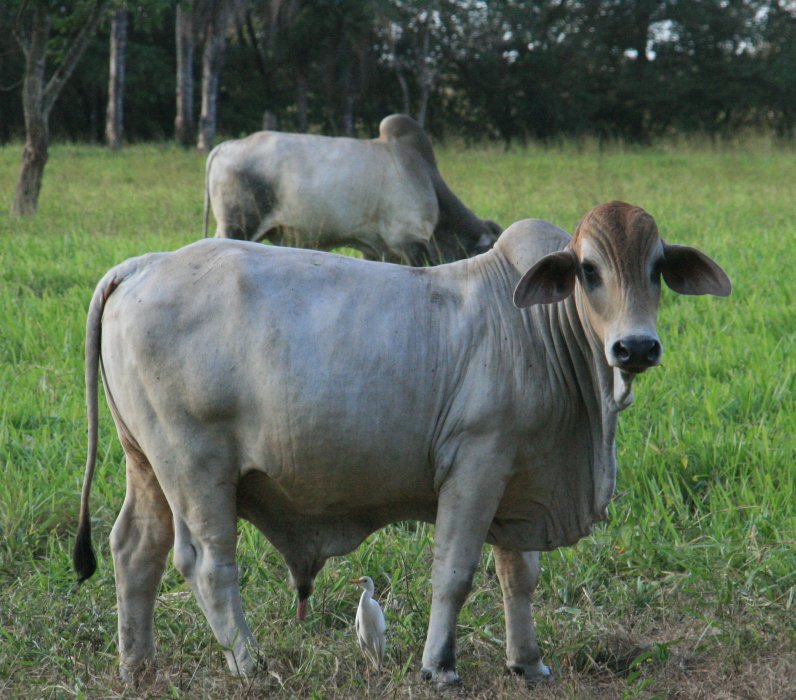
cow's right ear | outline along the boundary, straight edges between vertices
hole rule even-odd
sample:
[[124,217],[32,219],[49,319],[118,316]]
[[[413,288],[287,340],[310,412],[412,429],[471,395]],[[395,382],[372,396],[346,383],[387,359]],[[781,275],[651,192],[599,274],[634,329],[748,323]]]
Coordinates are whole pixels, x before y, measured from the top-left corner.
[[540,260],[522,276],[514,291],[513,302],[518,308],[522,308],[537,304],[544,304],[557,302],[566,299],[572,292],[574,288],[577,274],[577,258],[571,250],[567,249],[547,255]]

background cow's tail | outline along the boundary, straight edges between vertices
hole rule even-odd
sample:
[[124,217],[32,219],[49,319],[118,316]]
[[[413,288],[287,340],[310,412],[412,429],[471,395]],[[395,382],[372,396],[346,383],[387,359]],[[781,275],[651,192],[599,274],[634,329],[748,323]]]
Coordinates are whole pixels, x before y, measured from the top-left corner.
[[97,565],[91,541],[91,529],[89,503],[90,490],[96,464],[98,439],[98,388],[101,342],[102,319],[105,303],[116,287],[138,267],[140,258],[133,258],[110,270],[97,285],[89,307],[86,329],[85,366],[86,399],[88,428],[88,439],[87,458],[81,497],[79,522],[73,552],[73,564],[78,576],[79,583],[89,578],[95,572]]
[[213,149],[209,155],[206,163],[205,174],[204,202],[203,219],[204,238],[208,237],[209,213],[210,204],[209,187],[209,180],[211,165],[214,158],[221,144]]

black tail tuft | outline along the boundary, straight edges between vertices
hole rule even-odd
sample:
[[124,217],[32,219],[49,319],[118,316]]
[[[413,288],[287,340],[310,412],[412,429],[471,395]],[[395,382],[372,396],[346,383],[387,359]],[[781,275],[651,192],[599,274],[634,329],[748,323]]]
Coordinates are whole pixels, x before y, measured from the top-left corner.
[[97,567],[97,563],[91,542],[91,527],[89,518],[85,518],[80,521],[73,550],[73,565],[78,575],[78,584],[82,583],[93,575]]

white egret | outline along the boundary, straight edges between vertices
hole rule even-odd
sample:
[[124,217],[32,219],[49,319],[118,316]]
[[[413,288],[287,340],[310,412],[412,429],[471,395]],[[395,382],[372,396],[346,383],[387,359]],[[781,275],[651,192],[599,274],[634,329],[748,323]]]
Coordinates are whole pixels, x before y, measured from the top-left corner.
[[386,625],[384,616],[378,602],[373,599],[374,584],[370,576],[362,576],[361,578],[352,580],[352,583],[363,589],[356,615],[355,625],[360,646],[363,653],[372,663],[378,672],[380,670],[386,644]]

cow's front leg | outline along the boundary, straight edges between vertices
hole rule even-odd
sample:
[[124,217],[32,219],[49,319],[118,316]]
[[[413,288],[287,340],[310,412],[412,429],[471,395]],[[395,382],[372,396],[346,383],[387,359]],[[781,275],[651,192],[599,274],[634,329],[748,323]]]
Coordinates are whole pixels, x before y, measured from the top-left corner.
[[532,594],[536,587],[540,572],[538,552],[529,552],[509,551],[494,545],[494,550],[497,574],[502,587],[506,626],[506,640],[507,666],[514,673],[525,676],[526,680],[541,680],[550,676],[550,671],[542,661],[536,637],[532,613]]
[[435,531],[435,548],[432,572],[432,602],[429,626],[422,661],[422,674],[440,686],[456,683],[461,680],[455,670],[455,637],[458,614],[471,588],[473,577],[480,558],[482,546],[502,493],[499,478],[490,483],[475,483],[461,478],[451,480],[444,485],[440,493]]

